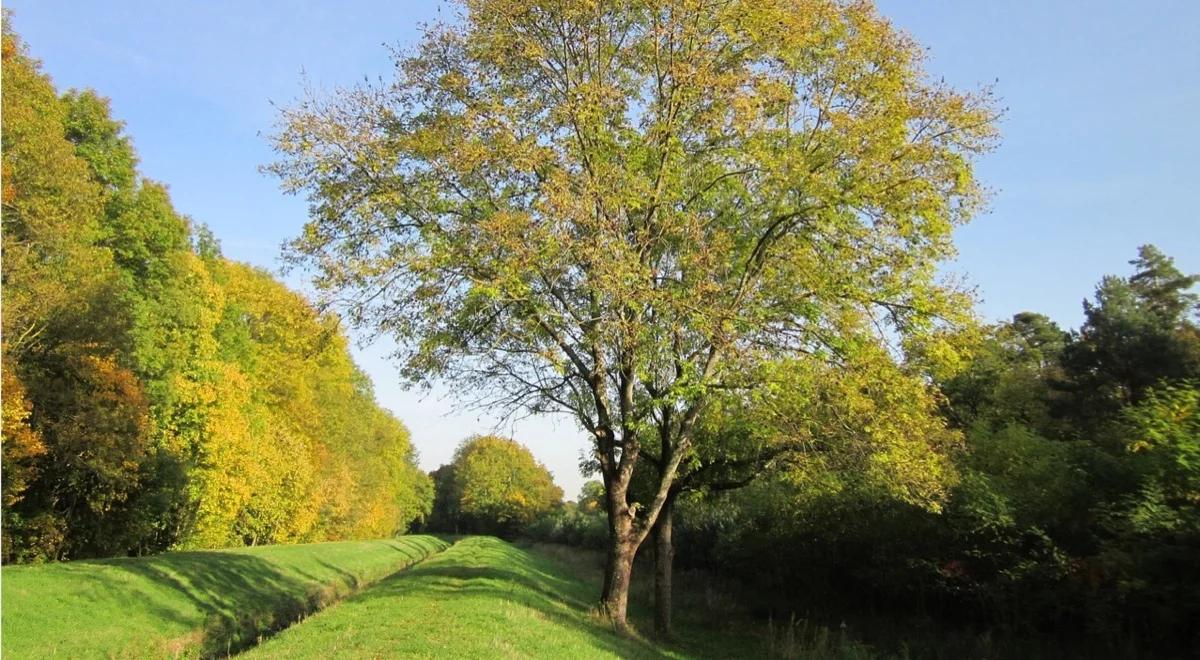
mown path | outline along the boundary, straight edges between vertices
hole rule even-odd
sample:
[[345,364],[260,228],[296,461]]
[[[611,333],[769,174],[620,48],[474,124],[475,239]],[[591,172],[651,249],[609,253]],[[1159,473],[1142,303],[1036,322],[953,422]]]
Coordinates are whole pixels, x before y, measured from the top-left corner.
[[246,654],[250,658],[396,657],[463,658],[746,657],[760,655],[760,640],[694,627],[681,630],[681,645],[664,646],[647,639],[621,637],[591,611],[600,586],[570,565],[539,552],[523,549],[491,537],[469,537],[406,571],[393,576],[275,636]]

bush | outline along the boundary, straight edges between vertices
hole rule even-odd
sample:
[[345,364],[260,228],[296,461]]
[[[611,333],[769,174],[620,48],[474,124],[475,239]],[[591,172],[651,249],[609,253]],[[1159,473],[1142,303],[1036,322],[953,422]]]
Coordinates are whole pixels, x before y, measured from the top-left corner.
[[563,544],[590,549],[601,550],[605,548],[608,537],[608,530],[605,518],[602,512],[584,512],[574,503],[568,503],[535,520],[525,531],[527,537],[543,542]]

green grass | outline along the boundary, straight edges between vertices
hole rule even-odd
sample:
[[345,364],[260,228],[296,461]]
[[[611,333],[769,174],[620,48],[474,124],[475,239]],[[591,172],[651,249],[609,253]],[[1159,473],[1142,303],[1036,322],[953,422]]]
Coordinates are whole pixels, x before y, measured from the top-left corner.
[[[491,537],[470,537],[407,571],[391,577],[273,637],[247,654],[251,658],[399,657],[510,658],[677,657],[761,657],[766,650],[763,640],[733,633],[730,626],[681,624],[678,644],[661,645],[647,639],[620,636],[591,611],[599,592],[599,572],[568,558],[533,549],[520,548]],[[644,625],[646,612],[639,609],[637,623]]]
[[3,605],[2,648],[4,658],[89,657],[115,657],[120,658],[222,656],[256,642],[261,635],[275,631],[334,601],[449,546],[445,542],[431,536],[411,536],[390,540],[270,546],[213,551],[174,552],[152,557],[112,559],[29,566],[7,566],[1,572]]

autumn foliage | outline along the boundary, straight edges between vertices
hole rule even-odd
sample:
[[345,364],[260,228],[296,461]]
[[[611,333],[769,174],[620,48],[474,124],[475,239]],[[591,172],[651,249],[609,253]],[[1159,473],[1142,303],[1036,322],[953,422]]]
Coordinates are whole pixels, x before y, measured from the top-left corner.
[[173,547],[206,547],[388,536],[427,514],[433,496],[428,477],[417,469],[407,428],[376,404],[369,380],[351,361],[337,318],[322,313],[264,271],[223,258],[212,234],[175,212],[165,187],[138,175],[136,154],[105,100],[89,90],[58,93],[6,24],[3,51],[3,560],[32,561],[154,552]]
[[536,519],[562,504],[562,491],[554,482],[551,474],[525,447],[513,440],[496,436],[475,436],[464,441],[457,450],[450,464],[443,466],[432,474],[436,485],[436,501],[430,523],[436,530],[459,533],[483,533],[510,536],[523,532]]

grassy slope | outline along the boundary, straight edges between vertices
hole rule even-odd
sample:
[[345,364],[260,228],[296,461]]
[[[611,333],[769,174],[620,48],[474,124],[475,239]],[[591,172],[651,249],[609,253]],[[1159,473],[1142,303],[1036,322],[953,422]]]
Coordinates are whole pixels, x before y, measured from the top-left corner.
[[487,537],[470,537],[404,573],[388,579],[282,633],[248,652],[254,658],[391,657],[440,657],[471,658],[514,657],[580,658],[597,657],[745,657],[762,655],[762,641],[721,631],[718,626],[701,626],[684,621],[680,631],[681,645],[661,646],[645,640],[621,638],[589,611],[599,591],[598,574],[590,570],[581,578],[576,564]]
[[270,546],[213,551],[168,553],[154,557],[79,561],[45,565],[4,567],[2,573],[3,625],[2,646],[4,658],[83,657],[166,657],[222,654],[254,642],[260,634],[280,628],[334,600],[445,548],[447,543],[430,536],[413,536],[390,540]]

